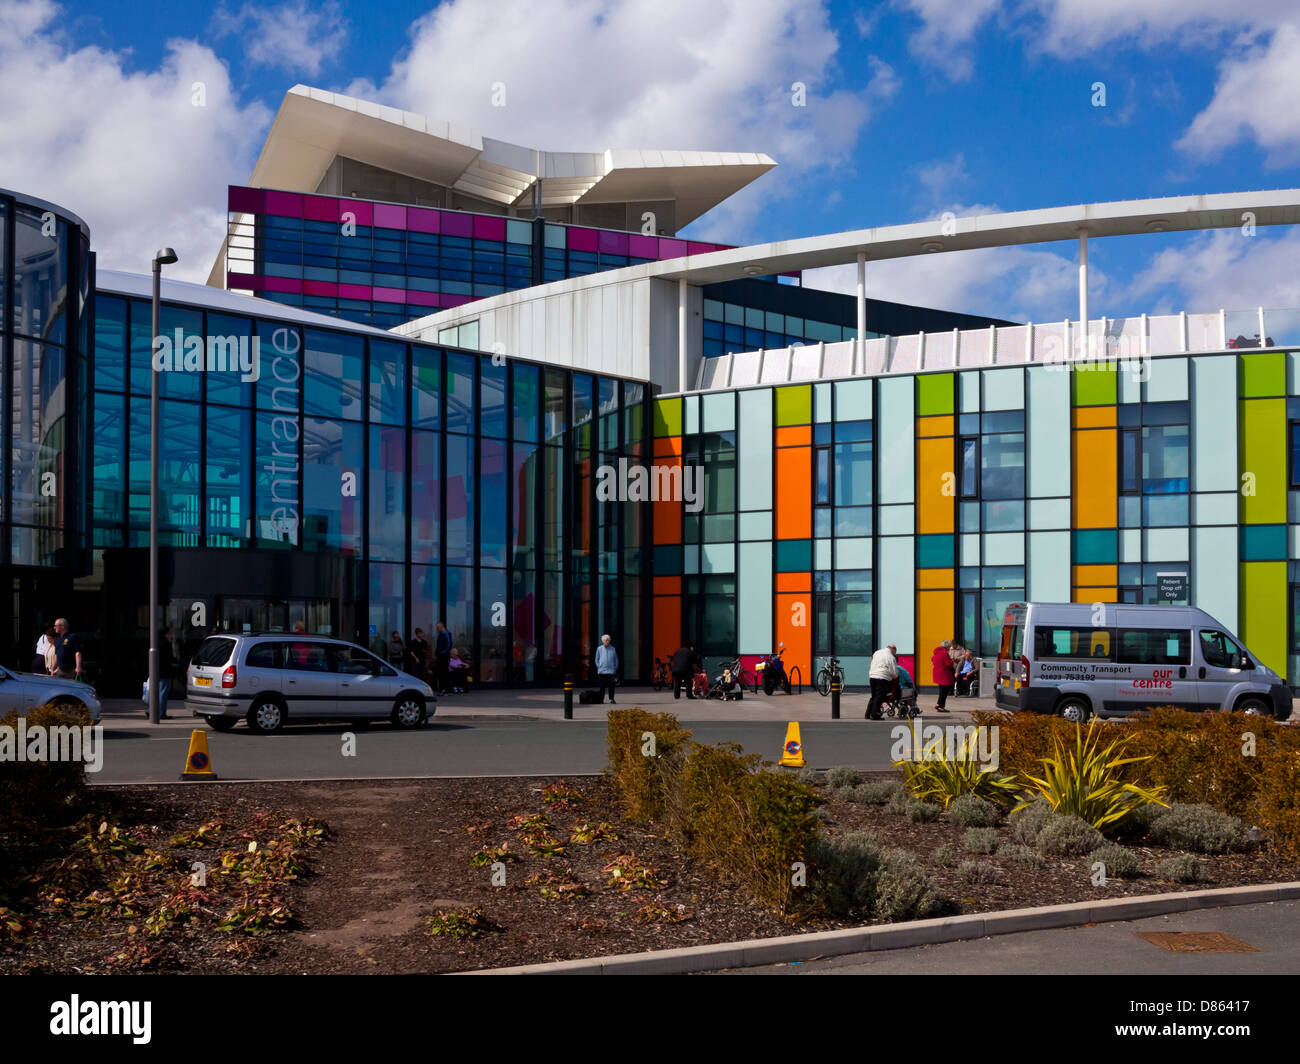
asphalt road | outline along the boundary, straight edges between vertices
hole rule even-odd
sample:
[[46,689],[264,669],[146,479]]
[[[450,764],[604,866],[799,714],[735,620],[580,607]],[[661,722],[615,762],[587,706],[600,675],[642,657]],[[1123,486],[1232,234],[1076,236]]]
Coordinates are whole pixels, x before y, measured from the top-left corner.
[[[97,784],[176,781],[184,768],[191,729],[205,731],[213,769],[221,780],[331,779],[505,775],[596,774],[607,765],[606,724],[602,721],[475,720],[463,718],[436,720],[421,728],[402,732],[383,722],[350,733],[355,737],[355,754],[345,757],[347,727],[340,725],[301,725],[272,736],[257,736],[240,727],[229,733],[215,733],[198,722],[178,721],[156,729],[143,720],[106,720],[102,771],[87,777]],[[815,769],[847,764],[869,772],[889,769],[892,730],[898,722],[866,722],[859,720],[806,722],[801,725],[805,758]],[[690,722],[693,738],[704,743],[734,742],[773,761],[780,757],[787,727],[784,721]]]
[[[1130,921],[1008,934],[967,941],[851,955],[820,961],[735,970],[729,974],[1010,975],[1181,975],[1186,976],[1293,975],[1300,970],[1300,902],[1289,901],[1206,909]],[[1196,999],[1198,1011],[1172,1017],[1132,1014],[1114,1015],[1114,1023],[1250,1023],[1251,1014],[1199,1014],[1199,1000],[1213,996],[1204,984],[1161,981],[1150,984],[1149,1000]],[[1137,936],[1141,932],[1189,932],[1220,931],[1255,948],[1258,952],[1210,953],[1170,952]],[[1218,996],[1249,998],[1252,987],[1223,980],[1213,984]]]

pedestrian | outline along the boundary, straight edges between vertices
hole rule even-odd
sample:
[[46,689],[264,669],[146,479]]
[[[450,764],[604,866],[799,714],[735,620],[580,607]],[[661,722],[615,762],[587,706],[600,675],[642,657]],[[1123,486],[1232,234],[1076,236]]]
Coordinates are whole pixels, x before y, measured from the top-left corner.
[[403,667],[406,653],[406,648],[398,632],[394,630],[391,635],[388,647],[388,662],[400,671]]
[[953,691],[955,680],[955,671],[951,652],[952,642],[945,639],[932,653],[932,677],[939,690],[937,708],[937,712],[947,712],[946,705],[947,698]]
[[36,655],[33,660],[31,671],[36,674],[50,675],[50,656],[54,646],[54,642],[57,637],[55,630],[52,626],[42,634],[37,643],[36,650]]
[[874,652],[869,669],[869,680],[871,688],[871,695],[864,718],[878,720],[882,719],[881,705],[890,698],[898,681],[899,669],[896,654],[896,645],[890,644]]
[[955,685],[955,695],[970,695],[971,685],[975,675],[976,660],[972,651],[968,649],[964,651],[958,670]]
[[469,669],[468,662],[461,658],[458,648],[453,647],[450,652],[448,662],[448,675],[452,691],[456,693],[466,693],[466,685],[469,681]]
[[615,677],[620,664],[617,652],[611,642],[611,637],[605,633],[601,638],[601,645],[595,650],[595,662],[601,697],[600,701],[603,705],[605,692],[608,691],[610,704],[616,704],[614,695]]
[[671,656],[670,667],[673,677],[674,698],[679,700],[681,691],[685,687],[687,699],[694,700],[692,686],[695,667],[699,662],[699,658],[695,653],[693,642],[687,641]]
[[437,688],[439,694],[445,694],[448,686],[449,661],[452,648],[452,638],[443,621],[438,621],[435,626],[435,632],[434,655],[435,659]]
[[429,645],[424,636],[422,629],[417,627],[408,645],[408,650],[411,661],[411,672],[422,680],[426,678],[429,649]]
[[167,706],[176,665],[171,639],[172,632],[169,626],[161,631],[158,645],[159,649],[159,662],[158,666],[159,680],[159,693],[158,698],[160,719],[168,719]]
[[52,674],[62,678],[82,680],[82,649],[79,637],[70,631],[68,621],[64,618],[58,618],[55,623],[56,638],[54,642],[55,658],[55,669]]

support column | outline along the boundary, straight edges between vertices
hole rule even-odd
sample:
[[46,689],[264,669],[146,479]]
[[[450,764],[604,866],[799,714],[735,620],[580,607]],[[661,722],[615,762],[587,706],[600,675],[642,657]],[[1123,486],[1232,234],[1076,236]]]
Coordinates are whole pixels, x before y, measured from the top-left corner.
[[863,250],[857,253],[857,287],[856,300],[857,348],[859,352],[865,353],[866,309],[865,275],[866,271],[866,254]]
[[678,291],[679,297],[679,326],[678,331],[679,353],[679,391],[684,392],[688,389],[687,376],[688,371],[687,348],[688,326],[688,284],[686,278],[680,278]]
[[1089,308],[1088,303],[1088,236],[1086,228],[1079,228],[1079,299],[1080,329],[1080,357],[1087,358],[1090,352]]

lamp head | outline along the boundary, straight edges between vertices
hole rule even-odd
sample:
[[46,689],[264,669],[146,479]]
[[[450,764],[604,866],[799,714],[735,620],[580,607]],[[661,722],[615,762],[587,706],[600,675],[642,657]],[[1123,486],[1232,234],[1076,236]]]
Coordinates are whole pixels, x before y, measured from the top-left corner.
[[174,264],[178,261],[178,257],[175,251],[169,247],[165,247],[158,250],[154,257],[154,262],[155,266]]

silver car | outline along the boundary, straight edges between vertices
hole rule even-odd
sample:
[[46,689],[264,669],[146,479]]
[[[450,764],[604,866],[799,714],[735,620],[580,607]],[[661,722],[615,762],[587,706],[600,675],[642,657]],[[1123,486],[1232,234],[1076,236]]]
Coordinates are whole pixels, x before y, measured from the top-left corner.
[[0,718],[17,709],[20,716],[25,716],[30,710],[48,704],[73,710],[83,708],[89,711],[91,722],[99,722],[101,715],[101,705],[94,688],[88,684],[66,679],[29,673],[21,673],[0,667]]
[[398,670],[358,645],[331,638],[299,633],[229,634],[209,636],[198,648],[188,667],[185,705],[217,731],[228,731],[243,719],[255,733],[270,734],[279,731],[287,721],[387,719],[402,728],[417,727],[435,712],[435,693],[422,679]]

